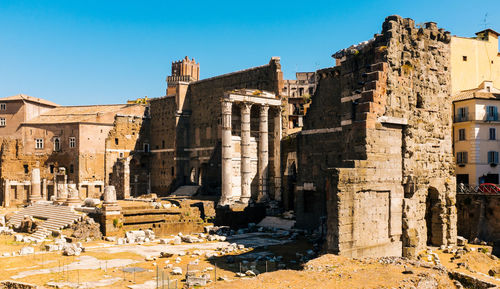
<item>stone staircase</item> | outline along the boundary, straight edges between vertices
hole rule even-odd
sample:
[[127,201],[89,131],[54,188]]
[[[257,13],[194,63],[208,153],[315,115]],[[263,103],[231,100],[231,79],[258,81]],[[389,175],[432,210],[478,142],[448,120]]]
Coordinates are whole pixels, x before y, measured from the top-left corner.
[[7,224],[8,226],[15,227],[19,226],[23,220],[24,216],[28,215],[38,219],[44,220],[44,221],[31,236],[36,239],[41,240],[45,239],[52,231],[60,230],[68,226],[81,219],[82,216],[74,212],[71,207],[48,204],[36,204],[24,208],[11,217]]

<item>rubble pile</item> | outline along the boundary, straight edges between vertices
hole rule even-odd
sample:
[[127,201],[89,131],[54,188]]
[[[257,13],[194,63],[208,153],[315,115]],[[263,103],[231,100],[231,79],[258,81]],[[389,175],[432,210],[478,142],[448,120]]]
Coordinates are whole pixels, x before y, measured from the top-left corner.
[[41,221],[39,221],[35,220],[32,216],[27,215],[23,217],[23,220],[22,220],[18,230],[20,232],[27,233],[31,233],[35,232],[37,228],[41,223]]
[[70,228],[73,232],[70,236],[78,240],[98,240],[102,239],[102,234],[100,230],[100,224],[95,222],[92,218],[86,216],[82,220],[72,224]]
[[[156,237],[154,231],[153,231],[149,229],[145,230],[139,230],[127,231],[125,234],[125,238],[120,238],[116,239],[117,244],[119,245],[128,244],[141,244],[155,240]],[[107,238],[106,240],[110,241],[114,241],[115,239],[116,238]]]

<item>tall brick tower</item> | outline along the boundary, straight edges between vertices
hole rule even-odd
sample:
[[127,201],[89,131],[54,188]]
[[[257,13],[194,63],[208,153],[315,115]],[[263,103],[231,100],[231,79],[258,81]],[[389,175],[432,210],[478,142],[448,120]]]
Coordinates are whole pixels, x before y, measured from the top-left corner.
[[194,59],[194,58],[190,60],[189,59],[187,55],[185,58],[179,61],[173,62],[172,63],[172,76],[187,76],[189,77],[191,81],[195,81],[199,80],[199,63],[196,63]]
[[167,96],[172,96],[176,98],[177,111],[182,111],[185,109],[189,109],[189,105],[185,98],[189,84],[190,83],[199,80],[199,63],[195,62],[194,58],[190,60],[187,56],[183,59],[172,63],[172,67],[171,76],[167,76],[167,92],[166,90]]
[[167,95],[176,95],[176,91],[178,90],[179,84],[187,84],[191,82],[199,80],[199,63],[195,62],[194,58],[190,60],[187,55],[184,59],[178,61],[172,62],[171,76],[167,76]]

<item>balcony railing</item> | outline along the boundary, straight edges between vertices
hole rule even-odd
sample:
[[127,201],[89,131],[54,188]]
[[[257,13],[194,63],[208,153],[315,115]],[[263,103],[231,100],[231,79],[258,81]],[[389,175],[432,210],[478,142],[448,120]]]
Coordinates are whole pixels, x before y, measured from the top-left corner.
[[470,116],[472,115],[467,114],[463,115],[461,114],[457,114],[456,116],[455,114],[454,121],[455,123],[460,122],[465,122],[473,119],[474,118]]
[[464,122],[471,121],[477,121],[482,122],[480,121],[488,122],[495,121],[499,121],[499,118],[497,114],[491,114],[493,115],[487,114],[482,118],[475,118],[477,117],[473,114],[469,114],[463,115],[458,114],[454,116],[454,123]]

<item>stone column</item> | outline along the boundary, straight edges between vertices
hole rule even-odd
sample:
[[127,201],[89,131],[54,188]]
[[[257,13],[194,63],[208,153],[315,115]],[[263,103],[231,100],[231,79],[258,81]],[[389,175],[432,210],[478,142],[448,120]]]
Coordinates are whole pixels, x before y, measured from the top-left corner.
[[240,201],[243,203],[248,203],[251,196],[251,163],[250,140],[250,116],[251,108],[252,104],[248,103],[241,103],[240,108],[241,106],[241,194]]
[[233,151],[232,146],[232,103],[229,101],[223,101],[222,104],[222,193],[221,198],[219,204],[223,206],[230,204],[232,197],[232,155]]
[[260,107],[259,137],[258,158],[258,165],[259,187],[259,194],[257,200],[259,202],[264,201],[268,199],[268,170],[269,156],[268,133],[268,115],[269,105],[264,105]]
[[47,200],[48,200],[47,182],[47,179],[44,178],[43,180],[42,178],[42,199]]
[[32,169],[31,180],[31,190],[30,194],[29,199],[30,202],[34,202],[40,200],[41,200],[41,186],[40,173],[40,169],[38,168],[34,168]]
[[277,201],[281,201],[281,162],[280,158],[281,154],[280,145],[281,147],[282,129],[282,124],[281,111],[280,107],[276,107],[276,114],[274,118],[274,145],[273,143],[274,149],[273,157],[274,163],[273,162],[274,170],[274,199]]
[[104,190],[103,198],[104,200],[103,204],[106,205],[115,205],[117,202],[115,186],[106,186]]
[[6,207],[10,207],[10,198],[11,200],[10,193],[10,181],[7,179],[5,179],[3,186],[4,184],[3,206]]
[[126,199],[130,198],[130,164],[129,166],[130,161],[128,158],[124,160],[123,165],[123,198]]
[[53,181],[53,193],[52,197],[54,198],[55,201],[58,197],[57,182],[57,175],[54,174]]

